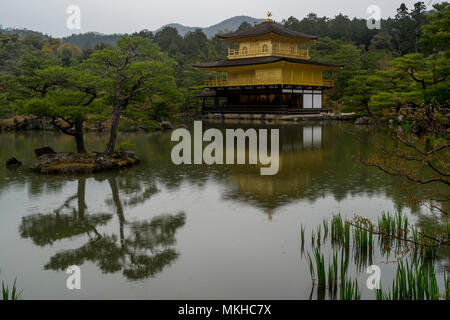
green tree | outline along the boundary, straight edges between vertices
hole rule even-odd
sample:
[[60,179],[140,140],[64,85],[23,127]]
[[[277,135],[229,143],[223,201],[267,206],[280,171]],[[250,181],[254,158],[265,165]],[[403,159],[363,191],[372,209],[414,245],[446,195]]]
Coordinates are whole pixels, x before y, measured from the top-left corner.
[[371,40],[369,48],[370,51],[377,50],[382,50],[393,51],[392,36],[388,34],[384,33],[380,33],[376,35],[371,39]]
[[239,27],[238,27],[237,31],[248,29],[252,27],[252,26],[249,22],[245,21],[244,22],[243,21]]
[[[421,97],[421,93],[416,84],[411,79],[408,74],[391,66],[390,69],[378,71],[376,74],[383,81],[371,97],[369,104],[369,107],[373,110],[381,111],[384,110],[393,111],[397,114],[404,103],[408,101],[416,106],[420,103]],[[391,60],[390,64],[392,64]]]
[[426,22],[426,17],[425,13],[426,11],[426,7],[424,3],[422,2],[418,2],[414,4],[414,8],[411,10],[410,15],[413,22],[414,28],[414,33],[415,37],[414,46],[415,53],[419,52],[419,41],[422,36],[422,27]]
[[440,53],[425,57],[422,53],[416,54],[408,54],[390,61],[391,69],[377,72],[380,77],[384,79],[384,87],[372,97],[372,105],[386,104],[388,102],[393,102],[393,106],[396,106],[396,113],[401,105],[407,105],[413,108],[419,108],[424,103],[428,104],[435,100],[442,105],[448,105],[448,84],[448,76],[450,72],[450,62],[447,54]]
[[85,121],[92,115],[100,116],[104,111],[104,107],[98,100],[100,93],[102,79],[92,75],[86,70],[58,66],[36,71],[36,75],[39,79],[43,79],[45,90],[40,89],[41,95],[27,99],[22,102],[22,110],[24,113],[31,114],[41,117],[50,117],[54,126],[58,128],[62,133],[75,137],[77,153],[86,153],[83,129]]
[[15,74],[17,69],[18,63],[17,59],[21,54],[21,50],[19,38],[17,34],[9,35],[0,33],[0,74]]
[[334,72],[324,74],[326,78],[336,80],[335,87],[329,91],[330,96],[332,99],[337,101],[341,99],[348,84],[348,81],[356,74],[361,74],[362,68],[361,58],[362,48],[357,48],[354,44],[344,43],[339,40],[333,40],[327,37],[325,38],[320,38],[310,46],[310,53],[314,58],[315,61],[324,62],[329,62],[344,65],[343,69],[336,73]]
[[409,52],[413,52],[415,33],[410,31],[414,30],[414,23],[411,18],[410,13],[406,5],[403,2],[397,10],[397,14],[395,15],[393,27],[394,27],[393,32],[396,45],[397,52],[401,55],[405,54]]
[[343,97],[343,101],[345,106],[344,111],[356,111],[360,112],[362,111],[369,115],[373,115],[373,111],[369,107],[369,103],[373,94],[377,92],[377,89],[380,85],[382,81],[380,77],[372,75],[359,75],[349,80],[347,88],[345,90],[345,96]]
[[173,69],[175,62],[159,50],[159,48],[148,39],[137,37],[123,37],[117,42],[117,46],[111,49],[96,50],[87,61],[95,74],[106,80],[106,90],[107,94],[106,101],[112,105],[112,119],[110,137],[105,150],[105,154],[113,154],[115,147],[118,128],[121,116],[128,107],[140,105],[145,101],[155,106],[163,104],[175,107],[181,101],[181,96],[177,89],[173,75]]
[[422,29],[425,38],[421,39],[421,44],[434,54],[438,54],[439,52],[448,50],[450,46],[450,4],[447,2],[442,2],[444,3],[434,5],[435,12],[427,18],[428,22]]
[[[448,2],[435,5],[436,12],[427,19],[429,23],[423,26],[423,36],[420,42],[429,54],[419,53],[411,53],[391,60],[383,66],[374,67],[368,58],[373,59],[378,54],[388,57],[387,47],[379,37],[372,40],[373,45],[368,52],[362,57],[364,68],[368,73],[375,72],[380,81],[371,89],[371,96],[368,105],[371,110],[394,110],[397,114],[403,106],[407,106],[413,109],[422,108],[424,103],[428,106],[435,101],[442,106],[448,106],[449,102],[448,88],[449,84],[448,76],[450,71],[449,50],[450,32],[450,13]],[[360,91],[364,81],[360,78],[355,78],[347,92],[346,102],[358,109],[352,102],[359,101]],[[417,3],[413,11],[421,12],[423,8],[421,3]],[[398,15],[406,15],[405,6],[401,6]],[[367,100],[362,100],[364,106],[365,104]],[[362,81],[362,83],[358,83],[358,79]]]
[[7,117],[13,114],[15,110],[15,102],[21,98],[21,88],[20,84],[17,80],[17,78],[11,75],[2,75],[0,78],[0,117]]
[[161,48],[161,50],[168,53],[171,58],[178,53],[183,51],[183,39],[178,33],[177,29],[170,27],[165,27],[164,29],[156,33],[154,39],[155,43]]
[[[394,144],[376,145],[377,152],[366,159],[361,159],[363,164],[377,168],[390,175],[402,177],[408,185],[425,186],[409,196],[415,200],[448,216],[449,212],[444,205],[449,202],[448,195],[450,168],[448,160],[449,154],[448,117],[443,116],[440,106],[448,106],[449,66],[450,7],[448,2],[434,5],[435,11],[428,19],[428,24],[423,26],[423,36],[421,43],[430,55],[420,53],[408,54],[390,61],[391,68],[376,73],[383,80],[381,88],[370,99],[369,106],[382,105],[388,109],[395,105],[397,113],[406,106],[402,112],[406,115],[401,127],[393,128],[392,132]],[[430,185],[436,185],[438,188],[425,188]]]
[[201,29],[197,29],[193,32],[188,32],[185,36],[183,40],[184,45],[183,46],[184,54],[189,57],[195,57],[195,60],[200,61],[205,61],[209,59],[208,51],[210,45],[207,37]]

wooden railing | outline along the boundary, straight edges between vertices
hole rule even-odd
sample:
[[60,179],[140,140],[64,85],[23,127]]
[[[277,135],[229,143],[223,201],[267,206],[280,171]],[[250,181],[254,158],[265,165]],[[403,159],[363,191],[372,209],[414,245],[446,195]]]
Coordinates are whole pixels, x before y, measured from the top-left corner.
[[311,86],[334,87],[334,80],[310,81],[297,81],[278,79],[265,80],[253,79],[241,79],[237,80],[205,80],[205,87],[218,87],[241,86],[246,86],[269,85],[294,85]]
[[295,48],[294,50],[288,49],[273,48],[267,47],[269,48],[247,49],[228,49],[228,59],[236,59],[253,57],[268,56],[281,56],[307,60],[310,59],[309,54],[309,49],[299,49]]

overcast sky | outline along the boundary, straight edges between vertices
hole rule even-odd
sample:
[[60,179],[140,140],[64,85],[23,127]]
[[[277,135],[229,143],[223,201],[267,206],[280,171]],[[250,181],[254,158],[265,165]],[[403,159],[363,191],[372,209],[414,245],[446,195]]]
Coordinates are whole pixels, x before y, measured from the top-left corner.
[[[268,9],[272,12],[275,20],[280,21],[291,16],[302,18],[312,11],[320,16],[333,17],[340,12],[351,17],[369,17],[365,10],[371,5],[376,5],[380,7],[382,17],[394,16],[396,10],[403,1],[410,9],[417,0],[312,0],[192,0],[163,0],[159,1],[149,0],[0,0],[0,24],[4,27],[18,27],[39,31],[55,36],[62,36],[90,31],[105,33],[128,33],[145,29],[154,30],[168,23],[178,23],[188,26],[206,27],[237,15],[246,15],[258,18],[264,18]],[[70,5],[78,5],[81,11],[81,30],[71,30],[66,27],[69,14],[65,13]],[[422,0],[427,4],[442,2],[435,0]]]

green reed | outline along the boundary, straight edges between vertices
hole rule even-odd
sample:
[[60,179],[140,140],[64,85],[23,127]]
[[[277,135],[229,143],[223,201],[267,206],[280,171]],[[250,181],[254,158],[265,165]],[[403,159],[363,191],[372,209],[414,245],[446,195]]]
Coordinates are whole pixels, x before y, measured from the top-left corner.
[[353,251],[355,263],[359,271],[369,264],[372,264],[372,260],[374,247],[373,228],[368,228],[370,229],[358,227],[358,223],[352,230],[353,238]]
[[344,223],[340,214],[338,215],[333,215],[331,222],[331,233],[332,239],[337,240],[341,238],[343,236],[344,232]]
[[329,288],[331,288],[337,285],[338,275],[338,268],[339,266],[337,253],[336,252],[333,256],[332,262],[329,263],[328,270],[328,284]]
[[360,295],[358,287],[358,283],[356,279],[354,281],[346,279],[343,279],[345,280],[341,283],[340,292],[340,299],[343,300],[360,300]]
[[2,300],[20,300],[22,296],[23,292],[23,290],[18,291],[16,284],[16,280],[18,279],[15,279],[13,285],[11,289],[6,285],[6,287],[3,281],[2,282]]
[[448,278],[446,273],[444,270],[444,274],[445,290],[445,294],[444,298],[447,300],[450,300],[450,278]]
[[329,229],[328,220],[326,219],[324,219],[322,223],[323,224],[324,234],[324,238],[325,240],[328,236]]
[[321,233],[321,227],[319,224],[317,232],[317,247],[320,247],[321,245],[322,238]]
[[411,232],[412,234],[412,238],[414,242],[414,249],[426,258],[431,258],[435,257],[436,251],[436,242],[435,240],[430,238],[424,235],[426,234],[418,232],[417,228],[412,228]]
[[353,281],[350,279],[348,279],[348,269],[349,263],[348,254],[343,250],[341,251],[340,270],[340,300],[360,300],[360,295],[358,287],[358,283],[356,279]]
[[357,280],[348,280],[348,267],[349,263],[347,254],[344,249],[341,252],[341,256],[340,261],[336,252],[330,260],[327,267],[326,267],[324,255],[321,253],[320,248],[316,248],[313,257],[308,253],[307,254],[311,278],[314,288],[317,279],[317,293],[319,299],[325,299],[325,291],[328,286],[328,290],[330,299],[335,299],[339,290],[339,298],[343,300],[356,300],[360,299],[360,295]]
[[401,212],[397,212],[394,216],[388,213],[383,212],[381,217],[378,221],[378,231],[387,235],[396,236],[400,237],[403,236],[407,236],[408,232],[408,226],[409,224],[408,217],[403,215]]
[[315,281],[315,277],[314,266],[310,255],[308,251],[307,255],[308,259],[308,263],[311,277],[311,279],[314,287]]
[[[437,300],[441,297],[438,286],[434,269],[435,268],[429,265],[414,263],[411,266],[407,261],[406,264],[400,261],[397,266],[396,274],[390,291],[384,293],[382,289],[377,290],[376,298],[379,300]],[[448,296],[445,292],[443,296]],[[446,283],[446,289],[449,287]]]
[[344,230],[344,246],[347,247],[350,245],[350,225],[347,223],[345,223]]
[[332,217],[331,224],[331,231],[332,243],[335,244],[339,244],[343,245],[347,247],[350,245],[350,225],[342,219],[341,215],[339,214],[340,215],[335,215]]
[[301,225],[301,248],[302,256],[304,251],[305,237],[305,229],[303,225]]
[[[308,254],[310,272],[313,283],[312,294],[316,285],[318,299],[325,299],[327,290],[330,299],[361,299],[357,281],[352,279],[348,276],[349,260],[351,256],[354,261],[357,274],[363,271],[366,266],[372,264],[376,237],[382,253],[390,252],[392,245],[396,246],[396,253],[402,254],[411,253],[411,263],[399,262],[390,291],[376,290],[376,299],[410,299],[414,300],[448,298],[450,297],[449,280],[444,273],[445,292],[440,296],[433,264],[437,244],[445,240],[445,228],[442,235],[435,235],[429,230],[420,230],[409,226],[408,218],[401,213],[392,214],[384,213],[378,221],[378,225],[374,225],[370,220],[362,217],[356,217],[350,221],[345,221],[341,215],[333,215],[330,222],[325,219],[318,227],[314,228],[311,235],[313,254]],[[330,235],[332,253],[327,264],[321,251],[321,246],[325,247],[328,234]],[[303,239],[305,230],[302,225],[301,231]],[[447,234],[449,228],[447,223]]]
[[418,250],[419,238],[419,234],[417,228],[414,227],[412,230],[412,235],[414,243],[414,248],[416,252]]
[[325,268],[324,257],[321,253],[319,249],[317,249],[316,248],[314,257],[315,257],[316,268],[318,283],[319,286],[324,287],[326,286],[326,273]]
[[450,224],[448,220],[449,219],[446,219],[447,233],[447,238],[450,238]]

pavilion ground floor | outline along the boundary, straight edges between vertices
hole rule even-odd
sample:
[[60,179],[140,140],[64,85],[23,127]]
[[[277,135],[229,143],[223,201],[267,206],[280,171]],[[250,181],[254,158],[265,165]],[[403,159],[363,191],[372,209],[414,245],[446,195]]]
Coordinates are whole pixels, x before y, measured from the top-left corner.
[[203,114],[212,113],[227,113],[266,114],[311,114],[329,111],[323,104],[323,87],[279,86],[266,86],[264,87],[231,87],[207,88],[200,94],[196,97],[200,100]]

